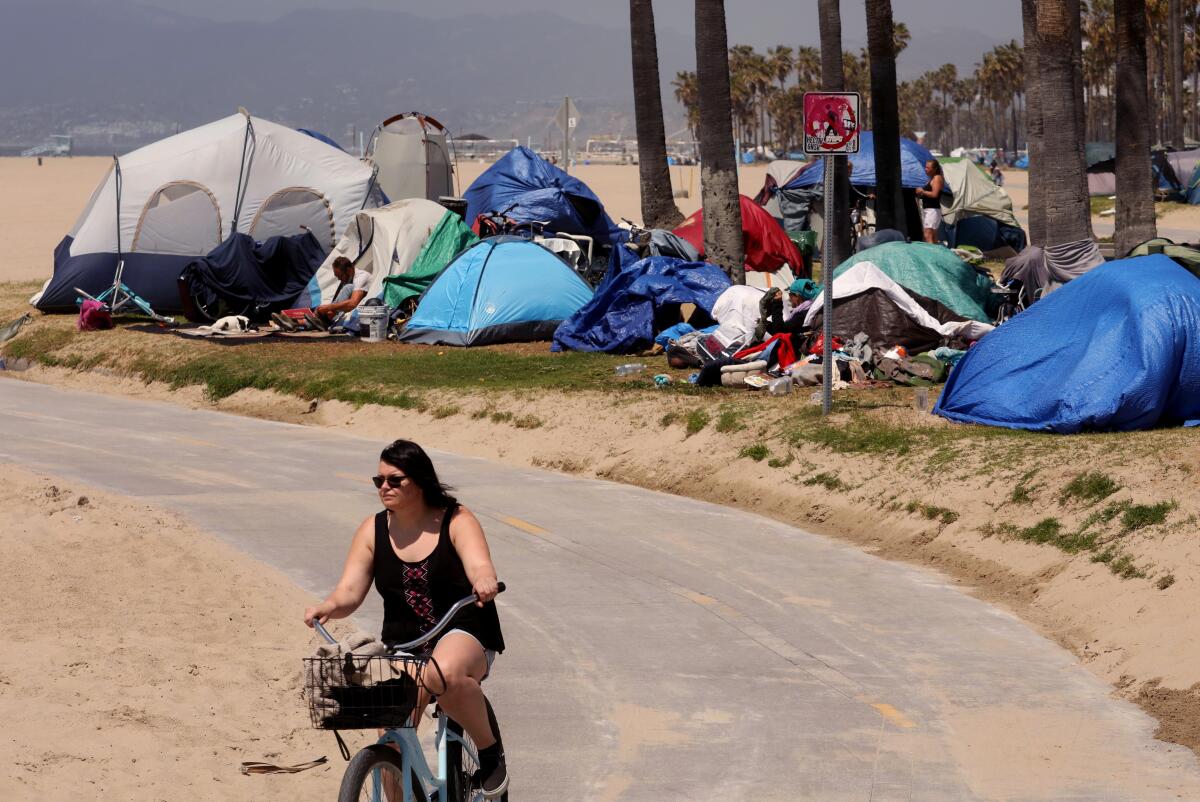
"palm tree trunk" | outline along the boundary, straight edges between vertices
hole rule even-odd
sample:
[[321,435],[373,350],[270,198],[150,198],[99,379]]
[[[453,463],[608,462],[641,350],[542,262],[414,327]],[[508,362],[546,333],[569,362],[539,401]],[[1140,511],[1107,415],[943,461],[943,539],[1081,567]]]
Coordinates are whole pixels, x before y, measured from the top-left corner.
[[[847,157],[837,155],[833,158],[834,180],[834,198],[823,198],[823,213],[827,216],[832,215],[833,242],[823,242],[822,247],[822,257],[823,269],[831,269],[842,262],[850,254],[849,199],[850,188]],[[834,92],[844,91],[845,81],[843,66],[839,0],[818,0],[821,59],[821,83],[823,90]]]
[[649,228],[674,228],[684,220],[674,201],[667,159],[654,19],[652,0],[630,0],[630,23],[635,112],[643,225]]
[[[1150,147],[1148,125],[1121,125],[1116,132],[1116,212],[1114,244],[1118,255],[1125,255],[1135,246],[1156,236],[1154,200],[1151,167],[1146,157]],[[1117,51],[1117,73],[1116,100],[1119,117],[1128,120],[1147,120],[1149,111],[1146,76],[1147,29],[1145,0],[1115,0],[1114,16]]]
[[874,138],[876,178],[876,194],[875,211],[877,228],[907,230],[907,223],[901,190],[900,145],[892,8],[890,0],[866,0],[866,10],[870,72],[872,123]]
[[1056,245],[1092,238],[1085,170],[1081,82],[1076,52],[1079,45],[1080,0],[1036,0],[1036,33],[1043,130],[1054,132],[1054,136],[1044,139],[1039,167],[1043,182],[1043,200],[1045,211],[1045,245]]
[[1168,48],[1170,69],[1169,78],[1170,90],[1169,94],[1170,108],[1168,119],[1168,139],[1171,145],[1180,151],[1184,148],[1183,123],[1183,91],[1184,69],[1183,65],[1184,31],[1181,0],[1168,0]]
[[736,163],[732,135],[731,96],[724,0],[695,0],[695,37],[700,106],[701,181],[706,255],[708,261],[723,268],[736,284],[745,284],[743,237]]

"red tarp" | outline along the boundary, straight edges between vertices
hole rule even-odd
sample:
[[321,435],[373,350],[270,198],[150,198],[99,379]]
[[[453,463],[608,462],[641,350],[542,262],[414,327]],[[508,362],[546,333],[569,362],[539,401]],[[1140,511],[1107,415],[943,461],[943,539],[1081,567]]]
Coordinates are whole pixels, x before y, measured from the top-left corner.
[[[804,262],[798,249],[774,218],[762,207],[745,195],[740,195],[740,199],[745,257],[745,268],[752,271],[773,272],[786,262],[797,277],[804,273]],[[705,251],[704,247],[703,210],[698,210],[673,231],[698,249],[703,259]]]

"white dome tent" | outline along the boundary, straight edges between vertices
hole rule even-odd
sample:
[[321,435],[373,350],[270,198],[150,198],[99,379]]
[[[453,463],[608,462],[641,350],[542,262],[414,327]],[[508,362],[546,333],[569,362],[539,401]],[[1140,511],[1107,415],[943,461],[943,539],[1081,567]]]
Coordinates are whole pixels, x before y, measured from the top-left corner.
[[72,229],[55,250],[54,275],[31,301],[42,310],[75,310],[76,287],[94,295],[111,286],[118,262],[124,261],[123,282],[157,309],[170,311],[180,309],[177,279],[184,265],[207,254],[235,231],[261,240],[272,236],[298,234],[306,226],[327,250],[368,200],[373,180],[373,167],[312,137],[273,122],[253,117],[243,109],[239,113],[167,138],[117,158],[97,188]]

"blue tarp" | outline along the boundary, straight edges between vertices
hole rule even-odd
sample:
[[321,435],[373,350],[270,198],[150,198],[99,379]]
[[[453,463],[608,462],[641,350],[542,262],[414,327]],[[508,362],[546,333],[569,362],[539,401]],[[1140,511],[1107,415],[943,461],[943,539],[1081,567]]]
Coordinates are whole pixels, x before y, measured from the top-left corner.
[[1085,430],[1127,431],[1180,423],[1194,424],[1200,420],[1200,281],[1165,255],[1152,255],[1109,262],[1062,286],[982,339],[954,369],[934,412],[955,421],[1021,429],[1073,433]]
[[298,128],[297,131],[333,147],[343,152],[346,152],[337,142],[322,133],[312,129],[302,128]]
[[181,273],[181,277],[191,285],[194,293],[203,289],[211,302],[219,297],[236,308],[246,307],[251,317],[260,318],[271,312],[294,307],[308,298],[306,288],[327,254],[311,231],[300,235],[272,237],[258,244],[247,234],[235,233],[207,255],[188,264]]
[[531,341],[549,339],[561,322],[579,310],[592,296],[592,290],[566,262],[545,248],[531,241],[514,237],[493,237],[471,246],[452,261],[422,295],[417,308],[401,335],[403,341],[432,344],[471,346],[493,343]]
[[655,337],[654,324],[656,312],[665,305],[691,303],[708,313],[722,292],[730,286],[730,280],[720,268],[704,262],[686,262],[675,257],[647,257],[615,273],[609,274],[590,302],[563,323],[554,334],[553,350],[605,351],[615,353],[626,353],[650,348]]
[[1029,159],[1028,155],[1023,155],[1012,165],[1014,168],[1023,169],[1029,169]]
[[[929,150],[912,140],[901,138],[901,183],[904,188],[922,188],[929,180],[924,171],[925,163],[934,158]],[[848,157],[851,168],[851,184],[862,186],[875,186],[876,180],[873,132],[861,132],[859,153]],[[823,186],[824,159],[816,159],[802,169],[785,185],[784,189],[793,189]]]
[[589,235],[606,244],[615,242],[619,231],[605,212],[599,198],[582,182],[541,158],[525,147],[517,147],[496,162],[473,182],[464,195],[468,203],[466,221],[472,227],[480,214],[497,212],[519,221],[549,221],[546,231]]

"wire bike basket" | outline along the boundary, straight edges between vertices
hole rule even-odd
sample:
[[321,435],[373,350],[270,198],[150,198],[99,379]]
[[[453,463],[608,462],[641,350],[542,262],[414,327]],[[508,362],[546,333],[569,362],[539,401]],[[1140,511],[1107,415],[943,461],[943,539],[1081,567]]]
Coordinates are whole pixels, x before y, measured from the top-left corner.
[[429,656],[363,656],[346,653],[336,656],[304,658],[304,682],[312,726],[318,729],[337,730],[412,727],[419,693],[418,682],[430,661]]

